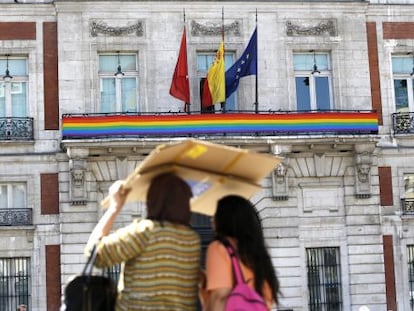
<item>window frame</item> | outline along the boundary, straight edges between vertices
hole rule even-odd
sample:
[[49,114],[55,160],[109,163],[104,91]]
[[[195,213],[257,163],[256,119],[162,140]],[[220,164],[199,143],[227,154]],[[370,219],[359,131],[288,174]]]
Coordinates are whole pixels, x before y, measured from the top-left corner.
[[[401,113],[414,112],[414,75],[410,74],[414,72],[414,56],[409,54],[395,54],[391,56],[391,64],[392,80],[393,100],[394,104],[393,108],[396,113]],[[397,109],[397,99],[396,84],[398,80],[400,84],[403,80],[405,83],[406,93],[408,102],[406,108]],[[395,71],[394,64],[394,59],[408,59],[409,66],[407,72],[401,72]]]
[[[196,51],[196,72],[198,88],[199,100],[202,114],[204,112],[218,112],[222,111],[223,107],[221,103],[213,105],[213,108],[204,110],[201,103],[202,93],[202,88],[204,84],[204,81],[207,76],[208,70],[210,69],[211,65],[215,58],[217,51],[205,50]],[[226,111],[237,111],[238,109],[237,97],[236,96],[237,90],[228,98],[226,98]],[[227,51],[226,49],[225,54],[225,72],[229,69],[235,61],[236,53],[231,50]],[[207,64],[207,68],[199,68],[199,57],[205,57],[207,58],[205,62]],[[227,61],[231,58],[231,62]]]
[[[0,84],[0,96],[4,98],[4,116],[1,116],[1,110],[0,113],[0,117],[28,117],[29,87],[29,56],[0,56],[0,68],[6,70],[7,66],[6,64],[8,63],[9,74],[12,78],[8,79],[4,79],[5,72],[1,75]],[[25,94],[24,101],[24,112],[20,115],[16,115],[13,111],[13,94],[23,93],[23,89]],[[13,69],[13,63],[19,60],[24,60],[24,74],[20,74],[16,73]],[[13,90],[14,85],[19,85],[20,92],[16,92],[16,90]],[[24,83],[24,89],[22,88]]]
[[[318,51],[312,52],[297,51],[293,51],[292,60],[293,69],[294,77],[295,100],[296,104],[296,110],[301,111],[319,111],[334,110],[333,84],[332,79],[332,74],[331,53],[329,52]],[[303,79],[304,84],[306,79],[308,84],[309,90],[309,109],[298,109],[299,105],[298,87],[297,83],[298,79]],[[317,80],[321,80],[321,78],[327,78],[327,82],[329,103],[329,108],[320,108],[320,105],[318,103]],[[315,54],[316,64],[318,68],[319,73],[312,73],[313,69],[313,61],[309,68],[305,69],[296,69],[295,58],[296,55],[302,55],[311,56],[312,60]],[[326,55],[326,60],[327,68],[324,68],[319,65],[316,59]]]
[[[17,310],[17,307],[22,304],[26,304],[27,310],[31,310],[31,291],[32,287],[31,258],[29,257],[0,257],[0,269],[1,273],[0,282],[0,307],[5,307],[4,311],[5,310]],[[26,290],[26,294],[22,295],[18,295],[17,290],[17,284],[22,279],[26,278],[26,284],[24,284],[24,290]],[[22,268],[22,264],[26,271],[24,274],[20,274],[19,268]],[[5,287],[1,284],[5,279],[6,285]],[[1,294],[4,289],[6,290],[6,295]],[[9,273],[5,273],[6,270]],[[2,297],[4,300],[2,303]],[[3,302],[5,304],[2,306]]]
[[[140,111],[139,98],[139,58],[138,53],[132,53],[124,52],[120,53],[116,52],[101,52],[103,53],[98,53],[97,57],[98,65],[97,63],[98,79],[98,111],[101,113],[137,113]],[[125,69],[121,67],[122,74],[116,74],[117,70],[116,66],[112,71],[101,71],[100,64],[101,56],[113,56],[117,58],[119,56],[121,60],[125,56],[135,56],[135,70],[131,70]],[[115,93],[115,109],[112,111],[104,111],[103,106],[102,98],[103,82],[104,79],[113,79],[115,84],[114,89]],[[132,78],[136,79],[135,80],[135,106],[133,110],[124,109],[122,86],[122,82]]]
[[410,309],[413,310],[414,308],[414,244],[407,244],[406,248],[407,254],[407,272],[408,284],[407,282],[409,294],[408,297],[409,297]]
[[[307,284],[308,298],[308,306],[310,311],[326,311],[331,310],[340,311],[344,309],[344,302],[342,284],[342,276],[341,253],[340,247],[333,247],[305,247]],[[334,266],[335,270],[329,268],[333,266],[326,262],[328,252],[334,252],[335,256],[335,264]],[[338,301],[329,301],[329,297],[333,296],[326,292],[331,288],[336,288],[336,296],[338,297]],[[329,274],[336,273],[334,282],[327,282]],[[317,284],[313,286],[312,281],[316,278],[311,278],[311,274],[317,273]],[[313,252],[317,259],[309,259]],[[332,305],[333,303],[337,304],[337,309],[333,309]],[[337,286],[329,287],[329,284],[333,284]],[[310,265],[310,261],[317,264]]]
[[[0,189],[1,191],[1,187],[6,186],[7,196],[7,205],[6,207],[0,206],[0,209],[12,209],[27,208],[27,192],[27,183],[23,182],[4,182],[0,181]],[[13,189],[14,186],[24,186],[23,206],[19,207],[15,207],[14,203],[16,200]]]

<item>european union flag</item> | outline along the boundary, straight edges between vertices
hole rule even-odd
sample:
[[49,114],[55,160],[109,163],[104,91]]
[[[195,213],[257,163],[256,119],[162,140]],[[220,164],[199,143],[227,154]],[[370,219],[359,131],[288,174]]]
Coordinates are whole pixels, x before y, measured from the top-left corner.
[[225,74],[226,92],[226,99],[238,88],[240,78],[251,75],[257,75],[257,27],[251,37],[246,49],[238,60],[227,70]]

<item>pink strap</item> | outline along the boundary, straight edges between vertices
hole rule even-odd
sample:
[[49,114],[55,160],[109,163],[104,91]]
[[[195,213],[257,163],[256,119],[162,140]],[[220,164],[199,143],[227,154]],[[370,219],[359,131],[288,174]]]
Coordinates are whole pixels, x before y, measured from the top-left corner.
[[238,284],[245,283],[243,275],[237,257],[233,248],[229,245],[226,246],[226,247],[228,251],[231,258],[233,270],[236,277],[236,281]]

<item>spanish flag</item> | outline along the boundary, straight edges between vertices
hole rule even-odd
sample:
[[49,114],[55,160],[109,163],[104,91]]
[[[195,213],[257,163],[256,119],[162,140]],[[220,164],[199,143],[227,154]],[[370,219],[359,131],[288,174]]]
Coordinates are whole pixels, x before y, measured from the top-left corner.
[[208,72],[207,76],[205,80],[203,88],[202,105],[203,109],[213,105],[217,103],[225,102],[225,72],[224,49],[224,41],[222,41],[218,50],[214,61]]

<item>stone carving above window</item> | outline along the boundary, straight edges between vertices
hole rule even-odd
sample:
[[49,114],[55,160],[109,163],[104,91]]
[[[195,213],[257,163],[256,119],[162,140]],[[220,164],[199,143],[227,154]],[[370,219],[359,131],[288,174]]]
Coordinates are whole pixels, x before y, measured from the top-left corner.
[[272,173],[273,196],[273,199],[278,201],[287,200],[288,200],[289,195],[288,180],[287,174],[288,168],[287,164],[281,162]]
[[355,167],[356,172],[355,173],[356,178],[355,183],[355,196],[358,198],[367,198],[371,197],[371,173],[372,157],[371,153],[367,152],[356,154],[355,159],[356,164]]
[[71,175],[70,182],[70,193],[71,201],[73,205],[85,205],[87,200],[87,194],[85,182],[86,164],[86,159],[69,159],[70,177]]
[[138,37],[142,37],[144,33],[144,26],[142,21],[138,21],[130,22],[125,25],[110,25],[103,21],[99,21],[95,20],[90,22],[90,32],[92,37],[96,37],[100,35],[109,36],[124,36],[133,34]]
[[[193,20],[191,23],[191,35],[194,36],[217,36],[222,35],[222,24],[220,23],[207,23],[202,24],[198,22]],[[227,34],[231,34],[235,36],[240,36],[240,22],[238,21],[233,21],[232,23],[228,24],[224,24],[224,33]]]
[[329,19],[331,20],[323,20],[318,22],[312,21],[307,22],[302,20],[290,21],[286,21],[286,34],[289,36],[323,36],[321,35],[337,36],[336,20]]

